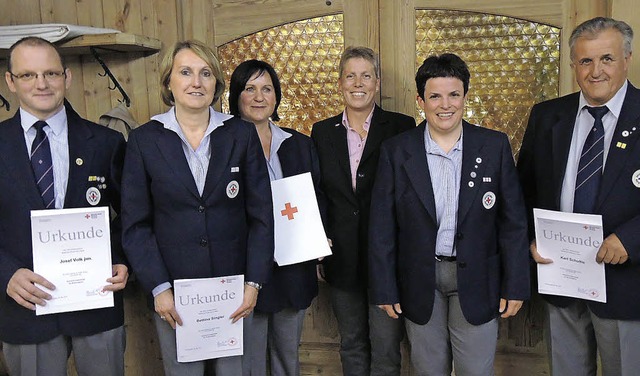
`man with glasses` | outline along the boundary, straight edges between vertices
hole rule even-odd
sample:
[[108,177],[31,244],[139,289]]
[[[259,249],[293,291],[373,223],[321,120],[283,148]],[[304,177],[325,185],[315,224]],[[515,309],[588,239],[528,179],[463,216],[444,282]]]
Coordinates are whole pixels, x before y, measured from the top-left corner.
[[71,84],[71,75],[55,46],[46,40],[35,37],[27,37],[16,42],[9,50],[8,68],[5,79],[10,91],[16,94],[21,107],[12,118],[0,123],[0,244],[0,295],[0,338],[10,375],[67,375],[67,361],[72,349],[79,375],[123,375],[125,338],[122,293],[128,279],[128,271],[121,249],[119,220],[113,221],[111,239],[113,277],[106,280],[104,290],[114,291],[115,307],[36,316],[35,305],[45,306],[52,296],[38,286],[55,289],[51,283],[33,271],[30,214],[31,210],[107,206],[119,211],[120,201],[120,182],[125,145],[121,134],[81,118],[65,100],[65,92]]
[[[595,376],[597,372],[596,353],[600,355],[601,375],[640,375],[640,230],[640,91],[627,80],[631,60],[633,31],[624,21],[598,17],[581,23],[572,33],[569,39],[571,66],[581,91],[537,104],[532,108],[519,156],[518,169],[531,220],[533,208],[602,215],[604,239],[594,260],[605,265],[607,303],[543,294],[547,304],[548,317],[547,334],[552,375],[576,375]],[[532,223],[530,219],[531,257],[540,265],[555,261],[542,257],[537,250]]]

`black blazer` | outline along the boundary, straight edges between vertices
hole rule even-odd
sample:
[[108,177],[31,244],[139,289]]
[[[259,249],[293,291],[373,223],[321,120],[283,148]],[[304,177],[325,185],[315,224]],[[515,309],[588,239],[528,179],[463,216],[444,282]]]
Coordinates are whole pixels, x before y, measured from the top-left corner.
[[[304,309],[309,307],[313,299],[318,293],[318,286],[316,272],[316,259],[302,263],[279,267],[274,261],[272,276],[270,280],[261,290],[258,296],[256,310],[263,312],[278,312],[285,308]],[[323,195],[320,189],[320,172],[317,154],[310,138],[292,129],[280,128],[292,135],[283,142],[277,153],[282,167],[284,177],[311,172],[321,216],[323,216],[325,203]]]
[[[640,174],[640,91],[629,83],[620,115],[618,119],[605,165],[595,212],[602,215],[604,236],[616,233],[629,255],[629,261],[620,265],[605,264],[607,291],[607,303],[588,301],[590,309],[599,317],[612,319],[631,320],[640,319],[640,262],[640,181],[633,181],[634,174]],[[532,215],[533,207],[560,211],[560,197],[579,101],[579,92],[537,104],[532,108],[518,161],[518,169],[530,218],[530,239],[534,238]],[[548,302],[561,307],[568,305],[573,298],[543,295]]]
[[[463,122],[463,155],[455,243],[457,255],[457,270],[458,290],[462,312],[469,323],[476,325],[484,323],[498,316],[499,299],[526,300],[530,295],[526,211],[509,142],[505,134]],[[372,289],[372,302],[376,304],[389,304],[400,303],[405,317],[418,324],[426,324],[431,316],[436,288],[435,273],[435,251],[438,226],[435,201],[424,142],[425,121],[417,127],[382,144],[379,168],[373,190],[370,233],[370,282]],[[495,200],[493,205],[486,205],[485,200],[491,191]]]
[[380,144],[385,140],[404,131],[415,128],[415,119],[399,113],[385,111],[376,105],[374,111],[365,147],[357,172],[356,192],[352,188],[346,130],[342,123],[342,113],[314,124],[311,135],[319,156],[321,175],[321,186],[327,200],[327,220],[325,224],[327,235],[333,242],[332,256],[325,258],[324,263],[326,279],[332,286],[345,288],[362,287],[367,286],[367,239],[372,188],[378,163]]
[[[271,272],[274,245],[273,216],[270,184],[262,150],[253,124],[232,117],[210,134],[211,154],[203,194],[199,193],[183,151],[180,137],[157,121],[152,121],[132,131],[129,136],[123,178],[123,243],[124,249],[144,289],[149,293],[159,284],[185,278],[205,278],[244,274],[246,281],[267,283]],[[235,183],[236,191],[230,191]]]
[[[5,293],[10,277],[20,268],[33,269],[30,215],[31,210],[45,209],[33,175],[18,111],[16,115],[0,124],[0,205],[0,340],[15,344],[33,344],[49,340],[59,335],[84,336],[100,333],[123,325],[124,319],[122,292],[114,293],[114,307],[65,313],[37,316],[35,312],[22,307]],[[83,119],[65,102],[68,121],[69,163],[69,173],[64,208],[90,207],[85,196],[90,186],[100,189],[101,197],[97,206],[111,206],[116,212],[120,212],[120,187],[125,145],[123,136],[115,131]],[[121,228],[118,218],[111,225],[112,263],[127,264],[122,252],[120,238]],[[89,181],[88,176],[105,176],[106,189],[97,186],[101,182]],[[82,164],[75,163],[78,158],[82,159]]]

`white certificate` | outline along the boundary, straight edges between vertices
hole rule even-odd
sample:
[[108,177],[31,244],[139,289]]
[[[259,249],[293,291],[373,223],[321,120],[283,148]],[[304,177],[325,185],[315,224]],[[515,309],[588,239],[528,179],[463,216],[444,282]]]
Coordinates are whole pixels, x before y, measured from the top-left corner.
[[241,355],[243,354],[243,318],[233,323],[229,316],[238,309],[243,302],[244,284],[244,275],[238,275],[225,277],[213,278],[174,280],[174,295],[176,311],[182,319],[183,325],[176,325],[177,362],[187,362]]
[[45,306],[36,305],[36,315],[40,315],[109,307],[114,307],[113,293],[102,289],[109,284],[106,280],[112,277],[111,244],[110,242],[109,211],[107,207],[92,207],[90,208],[39,210],[31,211],[31,219],[34,272],[42,276],[57,287],[52,291],[40,285],[37,286],[52,296]]
[[538,283],[538,292],[545,294],[567,296],[606,303],[606,288],[604,263],[597,264],[596,255],[603,241],[602,219],[600,215],[580,214],[534,209],[534,215],[537,251],[542,257],[551,259],[554,263],[537,265]]
[[303,262],[330,255],[331,253],[320,215],[311,175],[309,172],[277,180],[271,182],[275,227],[275,247],[274,260],[281,266]]

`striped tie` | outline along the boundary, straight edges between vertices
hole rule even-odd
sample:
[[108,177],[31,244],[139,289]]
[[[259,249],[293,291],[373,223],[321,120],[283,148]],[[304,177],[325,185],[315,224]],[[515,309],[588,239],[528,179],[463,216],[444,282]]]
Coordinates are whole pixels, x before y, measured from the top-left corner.
[[49,124],[43,121],[38,121],[33,126],[37,132],[36,136],[32,144],[31,153],[31,163],[35,178],[46,209],[55,208],[54,179],[52,165],[52,158],[49,140],[43,128]]
[[596,201],[602,176],[604,147],[604,130],[602,120],[603,116],[610,110],[605,106],[601,107],[587,107],[588,112],[595,118],[594,124],[584,144],[579,162],[576,184],[574,195],[574,213],[594,213]]

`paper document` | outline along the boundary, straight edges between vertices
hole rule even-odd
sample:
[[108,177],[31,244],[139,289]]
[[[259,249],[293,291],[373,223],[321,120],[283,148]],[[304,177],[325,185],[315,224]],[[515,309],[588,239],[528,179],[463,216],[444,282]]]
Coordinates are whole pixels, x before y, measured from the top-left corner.
[[42,286],[37,286],[53,296],[45,306],[36,305],[36,315],[40,315],[64,312],[110,307],[114,306],[113,293],[109,291],[103,291],[104,286],[110,284],[106,280],[112,276],[109,208],[105,207],[90,208],[39,210],[31,211],[31,218],[34,272],[42,276],[53,284],[57,288],[51,291]]
[[552,264],[537,264],[538,284],[538,291],[543,294],[558,295],[578,298],[606,303],[605,263],[597,264],[596,255],[603,240],[602,219],[600,215],[580,214],[562,212],[539,209],[534,209],[534,216],[537,251],[542,257],[552,259]]
[[176,311],[181,317],[183,325],[176,325],[177,362],[187,362],[241,355],[243,354],[243,318],[232,324],[230,316],[243,303],[244,285],[244,275],[239,275],[225,277],[213,278],[174,280],[174,295]]
[[275,226],[275,249],[274,258],[278,265],[283,266],[311,260],[330,255],[331,253],[320,215],[314,187],[310,172],[305,173],[277,180],[271,181]]

